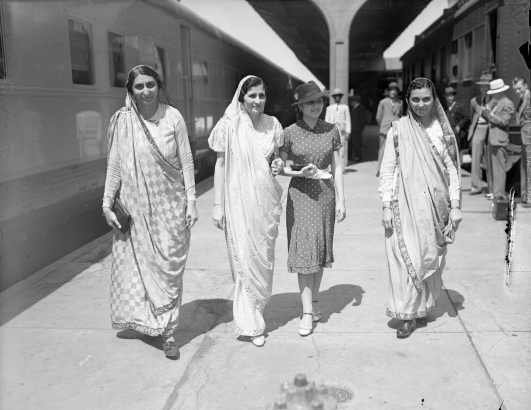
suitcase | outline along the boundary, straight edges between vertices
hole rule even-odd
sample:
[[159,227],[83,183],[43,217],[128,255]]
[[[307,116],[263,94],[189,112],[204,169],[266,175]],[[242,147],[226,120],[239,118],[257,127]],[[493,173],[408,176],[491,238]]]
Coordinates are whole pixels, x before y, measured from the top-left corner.
[[499,221],[500,220],[507,221],[508,217],[509,199],[494,199],[492,204],[493,208],[492,215],[494,219]]

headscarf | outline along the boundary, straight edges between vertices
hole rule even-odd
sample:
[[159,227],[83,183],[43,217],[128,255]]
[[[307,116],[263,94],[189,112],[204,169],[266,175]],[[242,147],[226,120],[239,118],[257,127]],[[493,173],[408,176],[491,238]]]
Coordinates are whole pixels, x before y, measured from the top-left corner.
[[[408,111],[406,115],[392,124],[399,171],[397,179],[396,193],[398,200],[393,205],[395,228],[401,253],[409,273],[419,293],[427,279],[440,268],[439,256],[450,240],[446,238],[454,235],[449,224],[450,198],[449,188],[450,176],[442,156],[435,147],[418,117],[411,109],[408,102]],[[408,100],[412,88],[417,80],[425,80],[431,87],[434,98],[434,103],[430,114],[439,121],[443,134],[442,141],[460,177],[460,167],[456,140],[444,110],[437,97],[434,85],[430,80],[422,78],[413,81],[408,90]]]
[[[232,100],[219,123],[226,123],[224,127],[214,127],[208,142],[220,137],[225,139],[225,185],[224,200],[226,220],[226,235],[232,272],[240,278],[255,307],[262,312],[271,295],[274,263],[274,247],[282,210],[281,201],[282,189],[279,183],[271,174],[269,163],[256,144],[257,136],[251,120],[243,104],[238,101],[243,84],[252,76],[247,76],[241,80]],[[223,136],[215,135],[224,132]]]

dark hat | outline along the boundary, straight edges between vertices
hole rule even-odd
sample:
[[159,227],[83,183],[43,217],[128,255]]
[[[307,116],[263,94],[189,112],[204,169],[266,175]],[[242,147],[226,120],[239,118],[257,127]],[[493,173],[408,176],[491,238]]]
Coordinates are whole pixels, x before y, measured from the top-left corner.
[[397,82],[391,82],[387,88],[386,87],[386,91],[388,91],[394,88],[395,89],[399,92],[400,92],[400,89]]
[[314,100],[323,96],[328,96],[329,92],[327,91],[322,91],[318,85],[313,81],[309,81],[308,83],[302,84],[297,87],[295,91],[294,97],[296,101],[295,103],[291,104],[292,106],[300,104],[306,102]]
[[355,94],[351,97],[353,101],[361,101],[361,95],[357,94]]
[[445,87],[445,91],[444,95],[453,94],[455,95],[457,93],[455,89],[452,87],[447,87],[446,89]]
[[481,74],[480,79],[476,84],[481,85],[490,85],[490,83],[493,79],[492,74],[489,73],[485,71],[484,70]]

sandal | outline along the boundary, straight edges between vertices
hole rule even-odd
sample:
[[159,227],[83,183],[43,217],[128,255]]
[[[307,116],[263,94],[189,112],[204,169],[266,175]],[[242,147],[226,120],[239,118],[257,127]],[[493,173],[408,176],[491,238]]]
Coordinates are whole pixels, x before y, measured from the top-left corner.
[[175,343],[173,336],[165,337],[167,336],[162,336],[162,347],[165,355],[169,357],[176,357],[178,354],[178,349]]
[[[311,328],[300,325],[299,328],[299,334],[304,337],[310,335],[312,332],[313,334],[313,328]],[[313,313],[303,313],[303,315],[312,315],[313,317]]]
[[[313,317],[314,316],[312,321],[314,322],[318,322],[320,321],[322,316],[322,312],[320,311],[313,313]],[[312,303],[318,303],[318,300],[314,300],[316,301],[312,301]]]

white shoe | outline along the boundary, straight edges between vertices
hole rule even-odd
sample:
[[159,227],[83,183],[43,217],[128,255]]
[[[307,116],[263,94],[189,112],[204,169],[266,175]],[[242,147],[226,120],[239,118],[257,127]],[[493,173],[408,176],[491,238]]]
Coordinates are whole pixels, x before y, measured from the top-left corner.
[[265,339],[264,335],[261,335],[257,336],[251,337],[251,341],[255,346],[260,347],[264,346],[265,344]]
[[[299,328],[299,334],[304,337],[309,335],[313,333],[313,328],[300,325]],[[312,319],[313,317],[313,313],[303,313],[303,315],[312,315]]]

